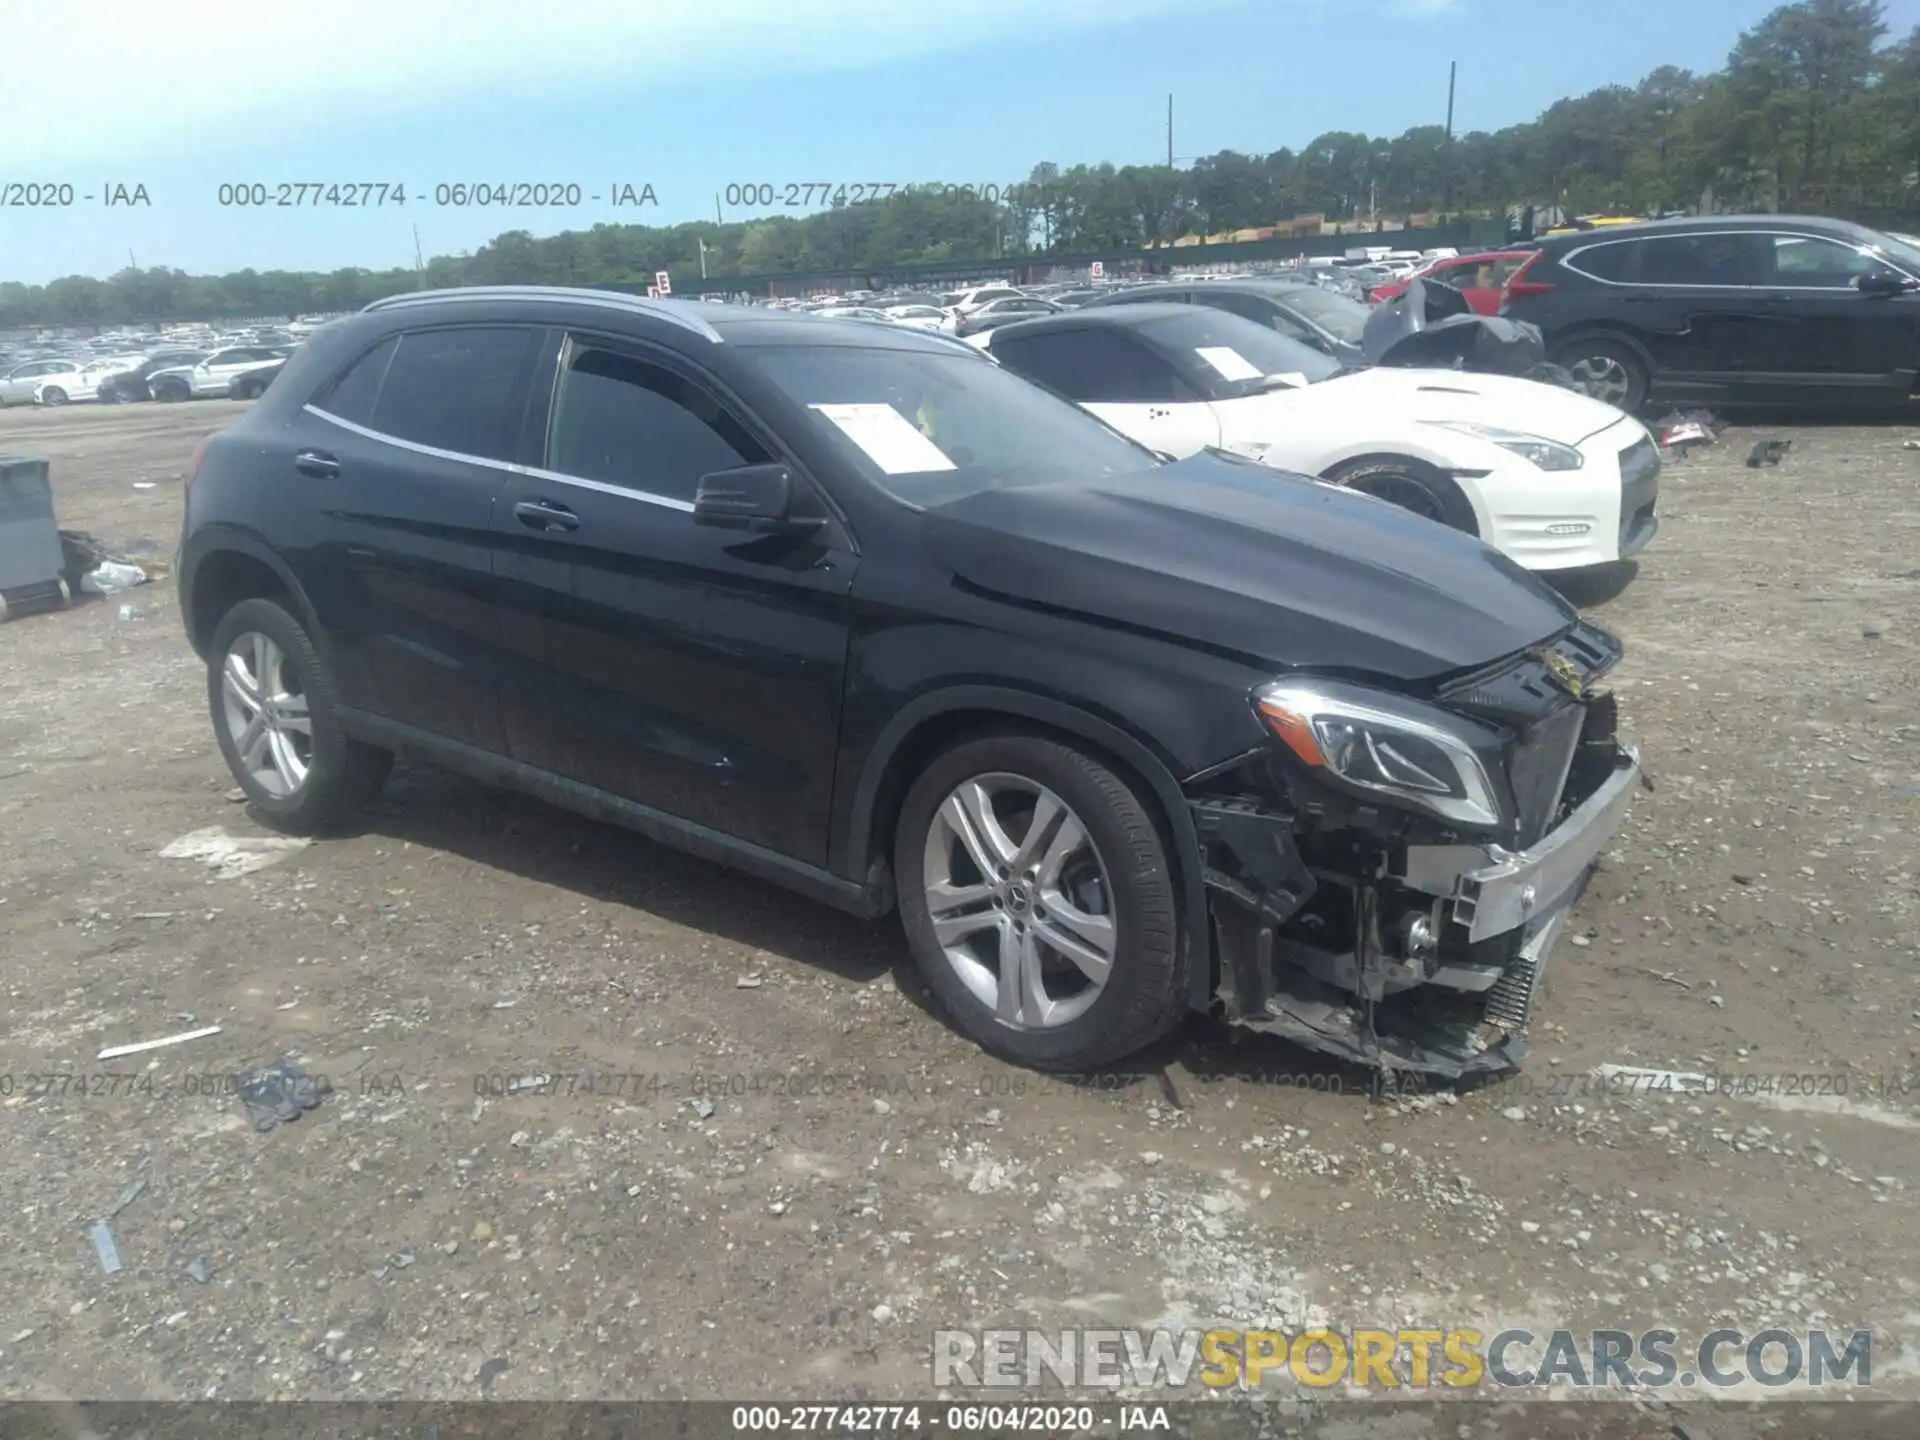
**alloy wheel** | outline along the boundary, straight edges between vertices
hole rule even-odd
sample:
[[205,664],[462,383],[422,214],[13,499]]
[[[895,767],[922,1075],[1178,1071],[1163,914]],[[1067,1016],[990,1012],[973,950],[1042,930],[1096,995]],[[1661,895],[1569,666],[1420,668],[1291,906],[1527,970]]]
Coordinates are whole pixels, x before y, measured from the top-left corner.
[[1083,822],[1057,794],[1034,781],[1008,772],[973,776],[955,788],[936,811],[924,845],[923,888],[936,942],[963,985],[1004,1024],[1017,1029],[1049,1029],[1075,1021],[1093,1005],[1110,979],[1119,934],[1109,873]]
[[279,644],[260,632],[248,631],[236,637],[223,657],[222,692],[225,720],[235,753],[249,776],[269,794],[284,797],[297,793],[307,780],[312,760],[312,728],[307,699]]
[[1581,358],[1567,367],[1577,387],[1591,397],[1616,406],[1623,406],[1631,391],[1631,380],[1625,367],[1617,358],[1603,354]]

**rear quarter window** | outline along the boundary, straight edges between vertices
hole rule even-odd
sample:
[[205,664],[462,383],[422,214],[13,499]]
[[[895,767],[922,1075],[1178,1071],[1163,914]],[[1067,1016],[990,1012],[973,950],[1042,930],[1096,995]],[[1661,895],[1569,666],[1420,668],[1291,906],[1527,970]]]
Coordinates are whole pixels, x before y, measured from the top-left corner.
[[1631,283],[1635,277],[1636,241],[1628,240],[1593,244],[1579,247],[1562,256],[1560,263],[1563,267],[1592,278],[1615,283]]
[[371,428],[375,404],[390,361],[399,344],[399,336],[387,338],[352,364],[347,371],[322,389],[313,402],[319,408],[342,419]]

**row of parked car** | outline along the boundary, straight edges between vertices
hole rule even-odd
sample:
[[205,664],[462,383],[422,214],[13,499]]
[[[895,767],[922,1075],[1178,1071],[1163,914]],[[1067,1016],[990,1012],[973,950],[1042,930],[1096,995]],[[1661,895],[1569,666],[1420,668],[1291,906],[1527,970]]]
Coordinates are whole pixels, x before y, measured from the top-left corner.
[[218,397],[242,399],[258,398],[296,345],[242,345],[213,350],[171,349],[89,358],[70,356],[39,356],[16,363],[0,373],[0,407],[27,404],[53,406],[90,402],[107,404],[143,401],[178,401]]

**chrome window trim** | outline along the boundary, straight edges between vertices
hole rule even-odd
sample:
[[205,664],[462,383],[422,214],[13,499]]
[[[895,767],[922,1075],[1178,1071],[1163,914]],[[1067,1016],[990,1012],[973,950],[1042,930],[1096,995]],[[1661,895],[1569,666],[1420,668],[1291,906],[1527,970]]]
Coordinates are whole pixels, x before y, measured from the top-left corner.
[[724,343],[720,332],[698,316],[674,307],[692,304],[687,301],[669,302],[617,292],[570,287],[510,286],[481,286],[405,293],[377,300],[366,306],[363,313],[382,312],[416,306],[479,300],[540,300],[651,316],[695,333],[714,344]]
[[1774,230],[1748,227],[1738,229],[1700,230],[1607,238],[1571,249],[1559,257],[1557,263],[1588,281],[1610,287],[1670,291],[1789,291],[1797,293],[1826,294],[1851,287],[1790,285],[1775,283],[1748,285],[1725,285],[1609,280],[1585,270],[1572,262],[1589,251],[1612,245],[1628,245],[1652,240],[1727,235],[1758,235],[1768,239],[1820,240],[1869,254],[1887,268],[1910,279],[1918,279],[1874,247],[1856,245],[1836,237],[1786,229]]
[[302,406],[305,412],[368,439],[426,456],[473,465],[517,476],[554,482],[616,497],[629,499],[682,513],[693,514],[695,506],[688,501],[543,469],[445,449],[411,441],[363,426],[327,411],[313,404]]

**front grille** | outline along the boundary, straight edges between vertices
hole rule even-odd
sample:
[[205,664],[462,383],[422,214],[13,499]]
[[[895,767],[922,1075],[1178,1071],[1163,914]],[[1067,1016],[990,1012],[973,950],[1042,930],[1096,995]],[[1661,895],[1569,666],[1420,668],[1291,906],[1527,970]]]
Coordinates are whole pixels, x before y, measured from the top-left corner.
[[1535,843],[1548,832],[1559,808],[1561,796],[1586,717],[1585,706],[1569,701],[1522,731],[1511,752],[1509,779],[1517,809],[1516,845],[1523,849]]

